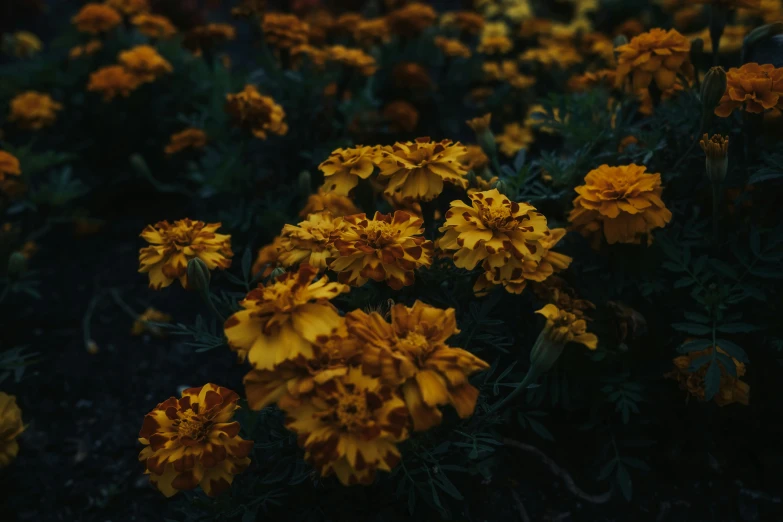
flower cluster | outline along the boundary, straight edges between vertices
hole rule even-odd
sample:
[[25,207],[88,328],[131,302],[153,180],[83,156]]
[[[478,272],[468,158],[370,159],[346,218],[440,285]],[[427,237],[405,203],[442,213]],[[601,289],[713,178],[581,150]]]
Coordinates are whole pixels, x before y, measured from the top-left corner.
[[285,110],[270,97],[261,94],[254,85],[246,85],[242,92],[234,94],[227,94],[226,110],[234,119],[238,125],[249,130],[256,138],[266,140],[269,134],[284,135],[288,133],[288,126],[285,121]]
[[127,97],[134,91],[143,84],[153,82],[162,76],[172,72],[173,68],[169,62],[158,53],[154,47],[147,45],[139,45],[129,50],[120,52],[118,58],[119,64],[106,66],[99,69],[91,74],[87,88],[88,91],[100,93],[105,101],[110,101],[117,96]]

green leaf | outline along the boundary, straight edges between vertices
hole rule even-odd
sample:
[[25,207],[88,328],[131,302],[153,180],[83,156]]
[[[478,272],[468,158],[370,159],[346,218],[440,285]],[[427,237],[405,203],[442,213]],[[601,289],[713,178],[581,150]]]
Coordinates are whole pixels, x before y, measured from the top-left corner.
[[640,459],[632,457],[622,457],[621,462],[630,467],[644,471],[649,471],[650,467],[647,463]]
[[700,351],[712,347],[712,341],[707,339],[701,339],[688,342],[679,347],[677,351],[680,353],[688,353],[696,351]]
[[733,342],[722,338],[716,339],[716,344],[722,349],[726,352],[732,357],[743,363],[748,363],[749,359],[747,354],[743,348]]
[[720,379],[721,375],[720,366],[718,363],[713,361],[708,368],[705,378],[705,400],[710,401],[716,395],[720,388]]
[[691,323],[673,323],[672,327],[677,330],[694,335],[706,335],[711,333],[713,330],[709,327],[704,325]]
[[744,333],[753,332],[759,330],[760,328],[754,325],[746,323],[730,323],[726,324],[718,325],[717,330],[724,333]]
[[436,484],[438,487],[449,495],[457,500],[463,500],[463,496],[445,474],[441,472],[436,477]]
[[537,435],[546,440],[552,441],[554,438],[549,430],[540,422],[536,420],[532,419],[528,417],[527,421],[531,428]]
[[627,501],[630,501],[632,497],[632,481],[626,467],[621,463],[617,465],[615,478],[618,485],[623,495]]
[[695,280],[689,276],[677,280],[674,284],[674,288],[683,288],[694,284]]
[[598,480],[603,480],[610,476],[619,462],[615,458],[609,462],[603,466],[598,475]]
[[684,314],[687,319],[696,323],[705,324],[710,324],[711,320],[708,316],[701,314],[686,311]]
[[688,369],[690,372],[694,372],[698,370],[703,366],[712,360],[713,358],[712,354],[708,354],[703,356],[699,357],[691,362]]
[[726,263],[720,260],[716,259],[712,259],[711,262],[712,267],[722,274],[727,276],[732,279],[738,279],[739,276],[737,272],[733,267]]
[[717,358],[721,364],[732,377],[737,377],[737,369],[733,359],[721,353],[717,353]]
[[755,184],[763,182],[768,181],[779,179],[783,179],[783,171],[775,171],[768,168],[761,168],[748,179],[747,184]]

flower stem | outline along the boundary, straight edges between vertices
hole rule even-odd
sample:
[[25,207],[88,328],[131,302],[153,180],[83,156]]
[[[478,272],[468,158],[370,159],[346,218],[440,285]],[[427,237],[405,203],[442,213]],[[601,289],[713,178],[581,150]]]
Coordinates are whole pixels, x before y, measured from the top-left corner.
[[492,406],[489,411],[492,413],[500,410],[509,403],[531,384],[532,384],[536,381],[540,374],[535,365],[531,366],[523,380],[514,390],[503,399]]
[[199,293],[211,311],[221,322],[221,323],[225,323],[226,319],[217,309],[214,304],[212,300],[210,291],[207,289],[202,289]]

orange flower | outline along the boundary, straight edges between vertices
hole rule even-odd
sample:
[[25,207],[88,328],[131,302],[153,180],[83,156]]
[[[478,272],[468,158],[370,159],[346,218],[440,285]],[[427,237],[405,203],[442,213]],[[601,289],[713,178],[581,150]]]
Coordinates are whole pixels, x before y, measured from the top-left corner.
[[758,9],[761,5],[761,0],[691,0],[697,4],[709,4],[713,6],[718,6],[733,9],[741,8],[752,9]]
[[290,49],[290,53],[292,58],[292,68],[297,69],[300,67],[304,56],[308,59],[312,65],[319,69],[323,68],[327,60],[327,52],[322,49],[307,44],[297,46]]
[[145,13],[150,10],[150,6],[148,0],[105,0],[104,4],[127,16],[130,16],[141,13]]
[[174,36],[177,32],[176,27],[171,23],[169,19],[163,16],[144,13],[136,15],[132,18],[131,23],[136,26],[140,33],[151,38],[164,39]]
[[[474,145],[466,145],[467,153],[460,158],[460,161],[467,171],[473,171],[479,174],[489,163],[489,158],[479,145]],[[468,194],[475,192],[475,188],[473,189],[468,189]],[[476,179],[479,184],[479,180],[484,181],[479,175]],[[487,185],[485,189],[489,189],[489,185]]]
[[308,24],[304,22],[294,15],[281,13],[270,12],[264,15],[261,25],[265,40],[267,44],[276,49],[289,49],[308,42],[309,28]]
[[325,192],[322,186],[316,194],[311,194],[304,208],[300,211],[299,216],[304,218],[311,214],[323,211],[327,211],[336,217],[342,217],[348,215],[359,213],[359,210],[350,198],[333,192]]
[[58,111],[62,110],[63,105],[53,100],[49,94],[42,93],[34,91],[26,91],[14,97],[10,103],[10,110],[9,121],[14,122],[21,128],[31,130],[38,130],[51,125],[56,121]]
[[122,17],[116,10],[109,6],[95,3],[88,3],[82,7],[80,11],[72,18],[72,23],[76,26],[79,31],[93,34],[97,34],[108,31],[112,29],[122,22]]
[[154,47],[147,45],[139,45],[130,50],[121,52],[118,58],[121,65],[134,75],[143,83],[152,82],[162,75],[173,72],[171,64],[160,55]]
[[767,109],[776,108],[783,108],[783,68],[777,68],[770,64],[760,65],[756,63],[748,63],[738,68],[731,68],[727,73],[727,89],[714,113],[721,117],[728,117],[734,109],[744,106],[745,112],[762,113]]
[[480,41],[477,51],[484,54],[505,54],[513,49],[513,43],[510,38],[504,35],[493,36],[483,37]]
[[148,323],[169,323],[173,318],[169,315],[149,306],[145,311],[136,318],[131,329],[131,335],[138,336],[148,332],[155,337],[163,337],[164,333],[160,328]]
[[169,144],[165,147],[164,151],[167,155],[171,155],[186,149],[196,149],[203,148],[207,141],[207,135],[203,130],[195,128],[189,128],[174,134],[170,138]]
[[353,37],[360,46],[364,47],[368,47],[374,44],[386,42],[390,39],[390,32],[388,23],[386,18],[376,18],[368,20],[360,20],[355,26],[353,32]]
[[512,123],[504,126],[503,133],[499,134],[495,137],[496,142],[499,146],[500,151],[507,157],[513,157],[522,149],[526,148],[533,143],[534,139],[532,132],[529,127],[524,127],[517,123]]
[[461,31],[466,33],[475,35],[480,33],[484,27],[485,23],[484,17],[478,13],[470,11],[458,11],[456,12],[450,12],[443,15],[441,21],[442,25],[456,27]]
[[211,23],[204,25],[195,27],[190,30],[185,37],[183,44],[185,47],[198,54],[204,48],[209,49],[221,43],[236,39],[236,30],[231,24],[217,23]]
[[442,36],[437,36],[434,40],[435,45],[441,50],[445,56],[454,57],[469,58],[471,54],[470,48],[458,40],[444,37]]
[[618,52],[615,86],[619,89],[630,74],[632,81],[632,87],[634,91],[647,88],[653,80],[661,91],[669,89],[675,84],[676,78],[678,72],[690,77],[692,68],[689,61],[690,43],[688,39],[674,29],[668,31],[657,28],[634,37],[629,43],[619,47],[614,51]]
[[391,32],[398,35],[406,37],[412,37],[418,35],[426,29],[434,24],[437,19],[437,13],[432,7],[426,4],[418,2],[413,2],[404,6],[389,13],[387,17],[388,22]]
[[16,457],[19,451],[19,445],[16,439],[25,429],[22,419],[22,413],[16,402],[15,396],[0,392],[0,469],[8,466]]
[[586,72],[580,75],[575,75],[570,78],[568,82],[568,87],[572,90],[579,92],[586,91],[598,86],[610,86],[614,85],[616,75],[614,70],[610,69],[603,69],[592,72]]
[[434,84],[427,71],[424,67],[416,63],[410,62],[401,62],[392,68],[392,75],[395,85],[401,89],[416,90],[428,90],[433,88]]
[[235,475],[245,470],[250,464],[249,455],[254,443],[239,437],[240,424],[232,419],[238,407],[239,396],[231,390],[212,384],[207,384],[201,387],[183,390],[181,399],[173,397],[159,404],[145,416],[138,440],[145,446],[138,459],[145,463],[145,473],[150,475],[150,481],[168,498],[182,490],[190,490],[200,486],[208,496],[213,497],[229,489]]
[[374,58],[360,49],[352,49],[339,45],[327,47],[326,51],[327,59],[341,64],[346,67],[356,69],[362,76],[370,76],[374,74],[378,68]]
[[548,68],[556,65],[561,68],[565,68],[582,62],[582,57],[574,46],[569,43],[565,43],[557,41],[550,41],[546,46],[537,48],[531,48],[524,52],[520,57],[520,61],[528,61],[537,62]]
[[250,130],[255,137],[263,140],[267,139],[269,133],[279,135],[285,135],[288,131],[288,127],[284,120],[285,114],[283,108],[270,97],[262,95],[254,85],[246,85],[242,92],[227,95],[226,111],[234,118],[239,125]]
[[5,151],[0,150],[0,181],[5,181],[7,176],[21,176],[20,162],[15,156]]
[[90,40],[87,44],[74,47],[70,49],[69,54],[69,58],[74,59],[84,56],[92,55],[102,49],[103,45],[100,40]]
[[329,212],[321,212],[310,215],[297,225],[286,224],[281,231],[280,240],[281,251],[278,257],[281,264],[285,267],[295,266],[304,263],[308,264],[320,271],[325,270],[330,262],[337,254],[337,250],[333,243],[334,239],[338,236],[343,226],[341,217],[334,218]]
[[383,116],[388,120],[395,131],[408,133],[413,132],[417,125],[419,120],[419,113],[415,107],[409,102],[402,100],[396,100],[386,105],[383,110]]
[[333,151],[328,158],[321,163],[318,168],[325,175],[324,189],[328,192],[332,192],[346,197],[358,183],[360,179],[368,179],[374,171],[377,153],[377,148],[360,145],[349,149],[339,148]]
[[273,242],[263,247],[258,251],[256,259],[251,269],[251,273],[255,276],[260,273],[262,278],[266,278],[270,276],[273,271],[279,264],[279,256],[282,250],[281,238],[278,236],[274,238]]
[[87,88],[88,91],[102,93],[104,102],[110,101],[117,96],[128,97],[140,84],[139,78],[129,72],[123,67],[119,65],[111,65],[99,69],[91,74]]

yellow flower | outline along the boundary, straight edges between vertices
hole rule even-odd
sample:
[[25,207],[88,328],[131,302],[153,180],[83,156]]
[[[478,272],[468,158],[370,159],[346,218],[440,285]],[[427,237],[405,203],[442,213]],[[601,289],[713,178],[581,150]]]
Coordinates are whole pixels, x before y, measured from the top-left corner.
[[460,200],[452,201],[450,209],[446,212],[446,221],[439,231],[445,233],[437,242],[437,246],[444,251],[454,251],[453,258],[455,266],[471,270],[486,259],[490,268],[502,267],[511,257],[521,260],[540,261],[543,251],[541,240],[550,234],[545,217],[530,205],[512,201],[496,189],[470,194],[471,207]]
[[116,10],[109,6],[95,3],[88,3],[82,7],[80,11],[71,19],[72,23],[76,26],[79,31],[93,34],[97,34],[109,31],[118,25],[122,22],[122,17]]
[[390,29],[385,17],[366,20],[362,19],[353,27],[353,37],[359,45],[366,48],[376,43],[388,42],[390,35]]
[[358,184],[359,179],[368,179],[374,171],[378,148],[360,145],[353,148],[345,149],[339,148],[333,151],[328,158],[319,165],[319,169],[325,176],[324,188],[327,192],[345,196]]
[[103,97],[103,101],[107,102],[118,96],[127,97],[139,86],[140,82],[139,78],[135,75],[129,72],[123,67],[119,65],[111,65],[99,69],[91,74],[87,88],[88,91],[101,93]]
[[69,54],[69,58],[74,59],[94,54],[100,50],[104,46],[100,40],[92,40],[87,43],[88,44],[76,46],[70,49]]
[[728,117],[734,109],[744,106],[746,112],[761,113],[770,108],[783,108],[783,68],[778,68],[770,64],[747,63],[738,68],[732,68],[726,73],[727,79],[727,89],[714,113],[721,117]]
[[[728,53],[732,53],[740,51],[743,45],[744,38],[750,30],[749,26],[739,25],[727,25],[724,29],[721,37],[719,50],[721,54]],[[711,54],[713,50],[712,42],[709,28],[706,28],[698,33],[690,35],[689,38],[692,42],[694,38],[701,38],[704,43],[703,52]]]
[[386,120],[388,120],[393,130],[400,132],[407,132],[409,133],[414,131],[419,121],[419,113],[415,106],[404,100],[396,100],[387,104],[384,108],[382,114]]
[[386,215],[376,212],[373,219],[368,219],[364,213],[344,217],[345,227],[333,242],[339,254],[329,268],[338,273],[340,282],[360,287],[370,279],[376,281],[386,281],[389,286],[396,290],[414,283],[414,270],[423,266],[429,267],[432,262],[433,243],[423,238],[423,220],[402,211],[396,211],[392,214]]
[[469,383],[468,377],[474,373],[488,368],[488,364],[465,350],[449,346],[446,341],[458,332],[454,309],[439,309],[417,300],[411,308],[398,303],[391,308],[391,325],[377,311],[369,315],[360,310],[347,313],[346,321],[349,331],[363,341],[362,368],[368,374],[379,378],[384,384],[399,386],[416,431],[426,430],[440,424],[443,416],[438,407],[451,404],[462,419],[473,414],[479,391]]
[[33,33],[26,31],[20,31],[10,34],[8,42],[4,42],[4,47],[8,47],[5,51],[19,58],[29,58],[37,54],[43,49],[43,45],[40,39]]
[[136,26],[139,32],[150,38],[161,39],[165,39],[174,36],[177,32],[176,27],[171,23],[169,19],[163,16],[145,13],[134,16],[131,20],[131,23]]
[[0,181],[6,180],[8,176],[21,176],[20,162],[15,156],[5,151],[0,150]]
[[575,75],[570,78],[568,82],[569,89],[579,92],[586,91],[598,86],[609,86],[614,85],[616,75],[614,69],[603,69],[592,72],[586,72],[580,75]]
[[491,113],[487,113],[482,116],[473,118],[465,122],[477,135],[490,130],[491,117]]
[[406,37],[412,37],[421,33],[436,22],[437,18],[437,12],[429,5],[418,2],[412,2],[389,13],[387,17],[388,24],[392,33]]
[[327,52],[322,49],[314,47],[308,44],[303,44],[290,49],[290,53],[292,58],[292,68],[297,69],[300,67],[303,61],[303,57],[306,57],[312,64],[314,66],[319,69],[323,68],[327,60]]
[[571,342],[579,343],[591,350],[596,350],[598,339],[596,335],[587,332],[587,325],[584,319],[579,318],[573,313],[560,309],[553,304],[548,304],[536,312],[546,317],[546,324],[544,328],[544,334],[552,343],[564,344]]
[[213,497],[229,489],[235,475],[245,470],[250,464],[249,454],[253,447],[253,442],[239,437],[240,426],[238,422],[232,421],[239,397],[234,391],[210,383],[200,387],[183,390],[181,399],[172,397],[161,403],[145,416],[138,440],[145,446],[139,456],[139,460],[145,463],[146,473],[150,475],[150,481],[168,498],[182,490],[190,490],[200,486],[208,496]]
[[334,473],[343,485],[368,484],[373,482],[377,470],[390,471],[400,460],[400,454],[395,444],[407,438],[407,414],[404,403],[396,393],[377,379],[364,375],[359,368],[350,368],[345,375],[333,379],[317,387],[314,394],[296,402],[280,404],[286,415],[286,427],[296,433],[300,444],[305,449],[305,457],[324,477]]
[[25,429],[22,421],[21,410],[16,403],[16,397],[0,391],[0,469],[8,466],[17,455],[19,451],[19,445],[16,439]]
[[526,148],[533,143],[534,139],[531,129],[523,126],[517,123],[512,123],[504,126],[503,133],[499,134],[495,137],[496,142],[499,146],[500,151],[505,155],[509,157],[515,156],[521,149]]
[[189,128],[171,135],[169,144],[165,147],[164,151],[167,155],[171,155],[186,149],[199,149],[204,147],[207,141],[207,135],[203,130],[195,128]]
[[520,60],[527,61],[537,62],[548,68],[556,65],[564,69],[568,67],[582,62],[582,57],[574,46],[570,44],[555,40],[547,42],[545,46],[537,48],[531,48],[526,51],[520,56]]
[[733,9],[741,8],[750,9],[758,9],[761,5],[761,0],[693,0],[693,3],[700,4],[709,4],[713,6],[718,6]]
[[320,212],[311,215],[297,225],[286,224],[283,228],[280,237],[281,251],[278,258],[283,267],[290,267],[304,263],[310,265],[319,271],[325,270],[330,262],[337,254],[337,250],[333,243],[334,238],[338,236],[342,225],[342,218],[336,218],[327,212]]
[[154,47],[147,45],[139,45],[130,50],[119,53],[119,63],[139,79],[140,82],[151,82],[163,75],[173,71],[171,64],[160,55]]
[[167,221],[158,222],[154,226],[148,225],[140,235],[151,245],[140,250],[140,273],[149,273],[149,287],[157,290],[167,287],[177,278],[183,287],[187,289],[187,263],[194,258],[200,258],[211,271],[216,268],[225,269],[230,266],[232,254],[230,243],[231,235],[217,234],[216,231],[222,223],[207,224],[201,221],[182,219],[171,224]]
[[308,42],[309,28],[308,24],[304,22],[294,15],[282,13],[270,12],[264,15],[261,26],[266,43],[272,47],[278,49],[290,49]]
[[639,244],[645,234],[649,244],[652,240],[651,231],[656,228],[664,227],[671,219],[672,215],[660,198],[662,191],[660,174],[645,173],[647,167],[633,164],[614,167],[603,165],[587,174],[584,185],[578,186],[575,190],[579,194],[574,200],[574,208],[568,216],[574,228],[585,234],[601,230],[609,243],[632,243]]
[[159,337],[163,336],[163,332],[159,328],[147,323],[168,323],[173,319],[170,315],[162,312],[152,307],[148,307],[145,312],[138,316],[134,322],[131,330],[131,334],[137,336],[148,332],[154,336]]
[[657,28],[632,38],[630,42],[617,48],[614,52],[618,53],[615,86],[619,89],[630,74],[632,81],[632,88],[634,92],[638,90],[647,88],[653,80],[661,91],[669,89],[674,85],[679,72],[689,77],[691,70],[689,59],[690,41],[674,29],[668,31]]
[[415,142],[396,143],[390,147],[380,148],[379,175],[379,181],[386,183],[385,194],[391,196],[397,193],[404,199],[410,199],[420,201],[429,201],[438,196],[443,190],[444,181],[465,189],[468,183],[465,176],[467,172],[459,161],[460,157],[465,154],[467,149],[458,142],[454,143],[449,140],[434,142],[427,137],[417,138]]
[[[469,171],[479,172],[489,164],[489,158],[479,145],[466,145],[467,153],[460,158],[461,164]],[[475,192],[475,189],[468,188],[468,193]],[[486,189],[490,188],[487,183]],[[477,180],[481,178],[478,175]],[[481,179],[481,181],[487,182],[485,180]]]
[[475,35],[481,32],[486,22],[484,18],[481,14],[471,11],[455,11],[442,14],[440,24],[447,27],[454,27],[462,32]]
[[348,215],[355,214],[360,212],[354,203],[348,197],[332,192],[327,192],[321,187],[316,194],[311,194],[304,208],[299,213],[299,217],[306,217],[311,214],[323,211],[328,211],[335,217],[342,217]]
[[326,55],[328,60],[342,64],[343,66],[355,69],[363,76],[370,76],[374,74],[378,68],[374,58],[360,49],[351,49],[340,45],[337,45],[326,48]]
[[[706,397],[705,388],[705,378],[711,363],[704,364],[696,370],[691,369],[691,365],[696,360],[713,354],[713,347],[703,350],[693,351],[673,359],[674,369],[665,375],[666,378],[676,380],[681,390],[687,390],[690,395],[694,396],[700,401],[704,401]],[[717,364],[720,371],[720,388],[713,398],[714,402],[719,406],[723,406],[734,403],[748,405],[750,386],[740,379],[746,372],[745,365],[737,359],[731,357],[735,366],[736,376],[730,374],[721,359],[717,358],[712,364]],[[717,352],[729,358],[729,354],[718,346]]]
[[420,90],[428,90],[434,88],[434,83],[426,69],[422,65],[412,62],[401,62],[394,66],[392,70],[392,76],[395,86],[403,90],[417,91]]
[[500,36],[482,37],[477,48],[477,51],[484,54],[505,54],[513,49],[513,43],[509,37],[500,35]]
[[[542,105],[538,104],[530,107],[526,119],[524,123],[526,127],[532,128],[548,134],[555,134],[557,129],[546,124],[545,121],[551,117],[548,110]],[[568,117],[561,120],[558,107],[554,107],[551,112],[552,119],[560,123],[564,123],[568,121]]]
[[314,282],[318,272],[314,267],[302,264],[296,272],[286,273],[266,286],[261,285],[250,292],[240,304],[243,309],[229,317],[223,326],[230,348],[239,354],[241,360],[247,359],[256,370],[272,370],[284,361],[305,361],[314,358],[313,343],[337,332],[342,320],[329,300],[349,291],[349,287],[339,283],[331,283],[325,276]]
[[136,14],[149,12],[150,8],[148,0],[105,0],[104,4],[127,16],[137,15]]
[[439,48],[444,55],[450,57],[456,57],[469,58],[471,54],[470,48],[458,40],[441,36],[437,36],[434,40],[435,45]]
[[226,111],[234,118],[239,125],[250,130],[255,137],[263,140],[267,139],[268,134],[285,135],[288,131],[288,126],[285,122],[285,110],[270,97],[261,95],[254,85],[246,85],[242,92],[227,95]]
[[42,93],[34,91],[26,91],[14,97],[10,103],[10,110],[9,121],[14,122],[21,128],[31,130],[38,130],[51,125],[56,121],[58,111],[62,110],[63,105],[53,100],[49,94]]
[[263,278],[270,276],[273,271],[279,264],[279,256],[282,250],[281,242],[281,238],[278,236],[274,238],[273,242],[259,249],[256,259],[252,267],[251,272],[254,276],[260,273]]

